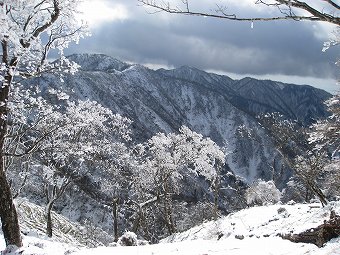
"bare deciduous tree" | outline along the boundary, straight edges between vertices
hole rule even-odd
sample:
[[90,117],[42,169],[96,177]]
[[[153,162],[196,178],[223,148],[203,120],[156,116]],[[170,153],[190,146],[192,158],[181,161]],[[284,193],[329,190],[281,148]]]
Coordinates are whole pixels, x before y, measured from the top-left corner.
[[324,168],[327,162],[327,159],[323,153],[318,153],[313,151],[303,156],[297,156],[294,161],[295,174],[300,180],[307,189],[307,193],[311,193],[318,197],[323,206],[327,205],[328,203],[327,199],[324,193],[320,187],[320,180],[324,174]]

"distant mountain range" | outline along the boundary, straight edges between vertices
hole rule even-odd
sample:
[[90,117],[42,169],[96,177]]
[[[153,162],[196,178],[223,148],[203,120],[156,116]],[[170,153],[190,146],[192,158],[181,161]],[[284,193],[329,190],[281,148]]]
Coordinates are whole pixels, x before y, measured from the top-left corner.
[[158,132],[176,132],[180,126],[185,125],[197,132],[209,137],[222,147],[226,147],[229,153],[227,157],[228,166],[236,174],[244,178],[247,182],[251,182],[257,178],[268,179],[274,179],[280,187],[286,181],[290,174],[283,170],[282,155],[278,152],[266,130],[258,123],[255,117],[260,113],[271,112],[279,112],[287,118],[293,119],[309,125],[315,119],[324,118],[327,114],[323,102],[332,95],[325,91],[308,86],[288,84],[267,80],[259,80],[248,77],[240,80],[234,80],[226,76],[208,73],[198,69],[186,66],[170,70],[161,69],[157,70],[152,70],[137,64],[128,64],[108,56],[96,54],[77,54],[68,57],[81,65],[80,71],[73,75],[66,75],[61,83],[60,78],[52,74],[46,74],[36,80],[42,90],[53,88],[66,90],[75,99],[88,99],[96,101],[118,113],[128,117],[133,121],[134,135],[135,140],[140,142],[145,140]]

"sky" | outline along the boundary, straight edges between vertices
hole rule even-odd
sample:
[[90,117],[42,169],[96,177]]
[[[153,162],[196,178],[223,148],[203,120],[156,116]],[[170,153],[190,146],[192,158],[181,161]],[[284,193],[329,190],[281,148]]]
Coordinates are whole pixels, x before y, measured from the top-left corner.
[[[194,67],[207,71],[227,75],[234,79],[240,79],[248,76],[260,79],[269,79],[298,84],[307,84],[324,89],[332,93],[340,90],[336,80],[340,78],[340,69],[335,64],[340,55],[340,46],[332,47],[324,53],[322,50],[324,42],[333,36],[336,26],[320,22],[275,21],[267,22],[254,22],[252,27],[251,22],[237,22],[211,18],[177,15],[154,11],[144,7],[136,0],[87,0],[80,7],[83,17],[88,22],[92,36],[82,40],[79,45],[71,46],[66,53],[102,53],[126,62],[142,64],[154,69],[161,68],[171,69],[185,65]],[[254,5],[255,0],[191,0],[193,10],[209,11],[216,9],[216,2],[226,6],[228,12],[244,16],[262,16],[275,14],[276,9],[264,6]],[[179,4],[178,0],[170,0]]]

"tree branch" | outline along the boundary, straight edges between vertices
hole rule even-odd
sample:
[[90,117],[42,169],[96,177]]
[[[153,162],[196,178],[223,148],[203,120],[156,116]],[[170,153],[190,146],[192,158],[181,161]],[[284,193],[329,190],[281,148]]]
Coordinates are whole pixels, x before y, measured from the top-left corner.
[[20,41],[21,45],[25,48],[29,48],[30,46],[30,41],[35,39],[36,38],[49,27],[55,22],[56,22],[59,17],[61,9],[60,8],[59,4],[59,0],[53,0],[53,11],[51,14],[51,19],[47,22],[41,26],[35,29],[35,30],[32,34],[31,38],[26,41],[26,42],[22,39],[20,39]]
[[40,144],[51,134],[62,128],[68,124],[64,124],[56,127],[43,134],[42,135],[42,136],[35,140],[33,145],[32,145],[23,152],[19,154],[15,153],[3,153],[4,156],[15,157],[22,157],[31,153],[36,149],[38,149]]
[[[156,1],[148,0],[138,0],[142,5],[152,7],[158,11],[162,11],[173,14],[180,14],[187,15],[208,17],[225,19],[235,21],[262,21],[285,20],[295,20],[300,21],[304,20],[311,21],[322,21],[330,23],[337,25],[340,25],[340,18],[336,16],[327,13],[321,12],[314,8],[304,2],[293,0],[276,0],[277,3],[268,3],[260,0],[255,3],[259,4],[264,4],[268,6],[274,6],[278,7],[280,11],[284,16],[260,17],[239,17],[235,14],[230,14],[226,12],[226,8],[222,8],[220,5],[215,13],[203,12],[197,11],[193,11],[189,9],[189,0],[182,1],[185,6],[184,9],[177,7],[172,7],[169,2],[156,3]],[[311,14],[311,16],[301,15],[295,15],[291,7],[304,10]],[[290,9],[288,13],[282,12],[281,6],[285,6]],[[324,0],[333,5],[337,10],[339,6],[333,2],[328,0]]]
[[1,41],[2,51],[2,62],[6,64],[7,66],[8,64],[8,43],[6,39],[4,39]]

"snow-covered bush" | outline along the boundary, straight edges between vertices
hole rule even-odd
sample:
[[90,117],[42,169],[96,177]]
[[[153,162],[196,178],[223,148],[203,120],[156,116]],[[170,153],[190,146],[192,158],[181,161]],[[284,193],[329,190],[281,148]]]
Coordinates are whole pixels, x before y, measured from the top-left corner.
[[118,240],[118,244],[122,246],[137,246],[138,244],[137,235],[135,233],[131,232],[125,232]]
[[248,205],[263,205],[274,204],[279,202],[281,197],[281,193],[276,187],[274,182],[272,181],[268,181],[258,180],[253,183],[253,184],[246,192],[246,198]]

